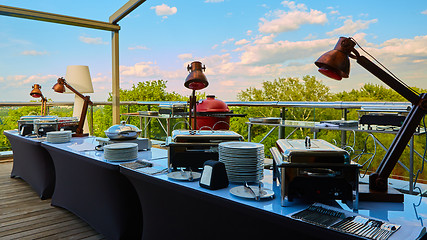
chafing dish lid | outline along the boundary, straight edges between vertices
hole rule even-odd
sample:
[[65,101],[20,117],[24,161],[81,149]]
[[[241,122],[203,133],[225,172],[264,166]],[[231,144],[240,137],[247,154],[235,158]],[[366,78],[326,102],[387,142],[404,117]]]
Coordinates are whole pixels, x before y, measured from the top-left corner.
[[141,130],[135,126],[130,124],[126,124],[126,122],[125,121],[121,121],[121,123],[116,125],[114,125],[109,128],[105,131],[106,135],[108,133],[115,133],[117,134],[123,132],[137,132],[137,133],[141,132]]
[[163,104],[159,104],[159,108],[169,109],[172,108],[185,108],[187,105],[187,103],[161,103]]
[[175,142],[201,142],[222,141],[220,140],[226,141],[230,141],[235,140],[239,141],[243,140],[243,137],[239,134],[235,132],[226,130],[214,130],[216,131],[208,130],[199,130],[195,131],[187,130],[174,130],[172,133],[172,140]]
[[294,139],[279,139],[276,144],[281,153],[283,157],[283,162],[297,162],[301,163],[304,162],[319,163],[324,162],[345,163],[350,163],[348,152],[321,139],[311,139],[308,147],[307,145],[306,140]]
[[33,115],[30,115],[26,116],[21,116],[20,120],[27,121],[33,121],[37,119],[44,120],[56,120],[59,118],[56,116],[45,116]]

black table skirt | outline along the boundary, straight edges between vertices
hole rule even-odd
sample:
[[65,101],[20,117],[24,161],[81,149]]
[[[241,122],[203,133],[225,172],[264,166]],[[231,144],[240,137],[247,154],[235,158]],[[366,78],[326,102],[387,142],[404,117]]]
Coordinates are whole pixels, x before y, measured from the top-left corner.
[[56,184],[54,193],[52,197],[52,205],[64,208],[70,211],[88,223],[98,232],[102,234],[108,239],[140,239],[142,230],[142,214],[141,209],[137,195],[133,187],[126,177],[120,174],[118,166],[99,161],[83,156],[52,147],[48,145],[44,145],[51,155],[54,162],[56,174]]
[[144,223],[142,240],[169,239],[274,239],[278,238],[282,239],[352,239],[351,237],[319,227],[295,220],[220,197],[147,175],[125,168],[121,168],[121,172],[129,178],[138,193],[143,213]]
[[42,199],[47,199],[51,197],[53,193],[55,184],[55,171],[52,159],[50,155],[46,149],[42,147],[40,142],[36,139],[26,138],[17,134],[17,130],[15,134],[4,130],[4,134],[10,141],[13,153],[13,166],[11,174],[11,178],[20,178],[27,182]]

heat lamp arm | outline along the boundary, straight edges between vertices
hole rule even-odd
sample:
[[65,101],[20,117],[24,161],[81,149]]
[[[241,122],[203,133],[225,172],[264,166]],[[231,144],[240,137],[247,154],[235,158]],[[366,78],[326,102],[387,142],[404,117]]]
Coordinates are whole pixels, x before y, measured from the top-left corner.
[[64,85],[74,93],[84,100],[85,100],[85,96],[79,92],[65,81],[64,80]]
[[[369,178],[369,184],[371,189],[380,190],[385,190],[387,187],[387,180],[398,161],[403,152],[413,135],[421,120],[427,112],[425,108],[423,108],[421,104],[413,106],[413,107],[409,113],[392,143],[389,148],[380,164],[375,173],[371,174]],[[427,100],[427,94],[423,93],[421,96],[421,102],[425,103]]]
[[359,64],[391,88],[397,92],[406,99],[414,105],[418,104],[420,100],[420,96],[413,92],[413,91],[390,75],[367,58],[363,56],[357,56],[356,60],[357,60],[358,65]]
[[427,94],[425,93],[418,95],[405,85],[379,67],[367,58],[363,56],[360,56],[356,51],[356,62],[406,99],[412,103],[412,108],[402,125],[400,129],[381,162],[375,173],[371,174],[369,178],[369,185],[370,189],[385,191],[387,188],[387,180],[407,145],[414,133],[422,118],[427,112]]
[[78,126],[76,132],[78,134],[83,134],[83,133],[84,121],[85,123],[87,113],[88,105],[92,105],[93,103],[91,101],[89,96],[83,96],[84,103],[82,109],[82,110],[79,121]]

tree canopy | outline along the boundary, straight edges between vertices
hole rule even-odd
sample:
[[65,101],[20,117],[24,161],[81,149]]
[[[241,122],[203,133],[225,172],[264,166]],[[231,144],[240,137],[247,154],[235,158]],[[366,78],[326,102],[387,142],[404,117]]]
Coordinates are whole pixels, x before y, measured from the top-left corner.
[[[403,102],[407,101],[393,90],[384,86],[369,83],[358,89],[336,93],[331,93],[329,88],[313,76],[303,76],[302,79],[295,77],[275,79],[271,81],[264,81],[260,88],[250,87],[238,93],[238,101],[287,101],[291,102],[300,101],[316,102],[337,101],[378,101],[391,102],[396,101]],[[230,122],[231,130],[239,133],[247,139],[248,132],[246,122],[253,117],[280,117],[284,114],[285,119],[303,121],[315,121],[341,119],[343,113],[335,109],[317,108],[289,108],[285,109],[272,107],[231,107],[235,113],[246,114],[246,117],[233,117]],[[128,89],[120,89],[120,101],[188,101],[188,96],[183,96],[175,92],[167,92],[167,81],[161,80],[139,82]],[[40,107],[21,107],[4,109],[0,113],[1,120],[0,131],[17,128],[17,121],[21,116],[30,115],[37,115],[40,111]],[[95,136],[105,137],[104,131],[112,125],[112,111],[111,106],[98,106],[94,108],[93,123]],[[372,144],[364,145],[366,141],[372,141],[366,134],[360,133],[348,138],[356,142],[347,144],[354,145],[354,149],[365,149],[372,151]],[[317,132],[317,137],[333,143],[338,142],[341,136],[340,131],[323,131]],[[270,129],[266,126],[254,125],[252,129],[252,141],[259,142]],[[120,113],[153,110],[157,110],[157,106],[132,105],[134,106],[121,106]],[[72,107],[50,107],[50,115],[65,116],[72,116]],[[150,129],[152,139],[164,139],[164,134],[159,125],[151,124]],[[277,129],[264,142],[266,155],[270,154],[268,149],[274,145],[277,138]],[[300,139],[313,134],[309,129],[300,128],[290,137]],[[389,145],[394,138],[394,134],[378,134],[378,138],[385,146]],[[415,149],[422,153],[426,143],[425,137],[415,137]],[[371,169],[375,169],[385,152],[377,146],[377,155]],[[9,143],[4,135],[0,135],[0,146],[4,149],[10,148]],[[350,110],[347,114],[349,120],[357,120],[359,116],[357,110]],[[407,177],[407,172],[400,167],[396,167],[392,173]],[[401,161],[408,166],[408,152],[404,152]],[[130,123],[139,126],[139,118],[129,118]],[[206,94],[197,92],[197,99],[204,99]],[[291,132],[294,128],[285,128],[285,135]],[[415,161],[415,168],[420,168],[421,162]],[[417,92],[426,92],[426,90],[413,87]],[[111,93],[107,101],[112,100]],[[419,178],[427,179],[423,175]],[[127,119],[122,116],[123,120]]]

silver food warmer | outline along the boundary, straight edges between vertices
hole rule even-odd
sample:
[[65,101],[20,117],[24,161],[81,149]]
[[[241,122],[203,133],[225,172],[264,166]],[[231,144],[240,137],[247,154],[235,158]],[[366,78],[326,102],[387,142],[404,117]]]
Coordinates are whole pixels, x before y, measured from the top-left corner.
[[281,185],[281,202],[282,206],[289,206],[295,198],[307,199],[316,201],[333,200],[352,201],[354,209],[357,209],[359,197],[359,171],[361,167],[359,164],[350,161],[349,155],[346,151],[320,139],[311,139],[307,138],[304,140],[279,139],[276,143],[277,148],[273,146],[270,150],[273,156],[273,178],[279,180]]
[[168,151],[168,166],[174,170],[180,167],[190,168],[196,171],[202,169],[205,161],[210,160],[218,160],[219,157],[218,152],[218,144],[222,142],[231,141],[243,141],[243,137],[239,134],[235,132],[227,130],[173,130],[171,139],[167,141]]
[[126,142],[129,143],[134,143],[138,144],[138,151],[146,150],[150,150],[152,146],[151,141],[147,138],[142,138],[138,137],[141,132],[139,128],[131,124],[127,124],[126,121],[121,121],[121,123],[110,127],[105,131],[107,138],[101,138],[99,137],[95,139],[99,142],[98,150],[104,146],[109,144]]
[[43,116],[33,115],[30,115],[26,116],[22,116],[18,121],[18,126],[19,134],[24,136],[27,135],[36,134],[40,136],[44,136],[47,132],[52,131],[57,131],[58,129],[58,117],[56,116]]

